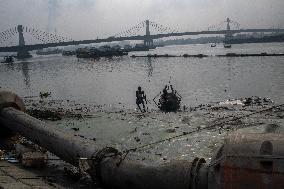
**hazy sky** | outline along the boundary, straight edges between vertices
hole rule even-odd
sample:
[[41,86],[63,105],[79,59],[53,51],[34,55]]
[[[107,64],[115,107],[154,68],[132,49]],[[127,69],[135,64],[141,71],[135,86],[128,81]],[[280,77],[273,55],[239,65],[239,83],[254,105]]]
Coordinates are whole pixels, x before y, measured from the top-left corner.
[[107,37],[115,34],[137,24],[142,21],[148,19],[177,30],[180,31],[190,31],[205,30],[211,25],[217,24],[223,21],[228,17],[240,23],[242,28],[266,28],[279,27],[284,28],[284,0],[0,0],[0,13],[1,17],[0,26],[0,31],[2,31],[20,24],[31,27],[38,28],[44,31],[50,30],[54,31],[55,27],[58,34],[75,39],[87,39],[99,37]]

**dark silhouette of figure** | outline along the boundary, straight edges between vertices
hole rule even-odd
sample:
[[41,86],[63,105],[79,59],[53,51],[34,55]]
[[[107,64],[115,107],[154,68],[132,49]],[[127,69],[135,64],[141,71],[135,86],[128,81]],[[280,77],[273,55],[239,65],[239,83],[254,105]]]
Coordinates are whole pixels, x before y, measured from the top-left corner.
[[[142,112],[144,111],[145,112],[146,112],[145,107],[144,99],[146,102],[146,97],[145,93],[141,88],[139,85],[137,92],[136,90],[136,103],[140,111]],[[141,103],[143,106],[143,111],[142,110],[140,106]]]
[[165,104],[166,104],[168,96],[167,85],[163,90],[163,92],[159,100],[159,107],[160,107]]

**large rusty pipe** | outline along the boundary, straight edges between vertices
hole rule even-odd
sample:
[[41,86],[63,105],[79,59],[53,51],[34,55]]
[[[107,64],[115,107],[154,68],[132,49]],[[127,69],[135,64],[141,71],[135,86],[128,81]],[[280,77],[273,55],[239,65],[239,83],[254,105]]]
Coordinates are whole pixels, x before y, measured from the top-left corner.
[[114,188],[128,189],[132,189],[134,188],[139,189],[148,188],[155,189],[159,188],[168,189],[178,188],[197,189],[207,189],[207,166],[205,163],[204,159],[200,159],[196,158],[193,162],[183,161],[179,161],[167,163],[157,166],[149,166],[141,164],[136,162],[126,161],[117,166],[117,162],[121,161],[118,159],[115,161],[110,161],[107,159],[103,160],[100,165],[101,172],[100,173],[102,182],[109,188],[116,187]]
[[[151,166],[136,162],[125,160],[119,164],[121,160],[119,156],[112,157],[102,157],[99,162],[91,163],[89,172],[94,179],[98,179],[103,185],[112,188],[145,188],[152,189],[161,188],[168,189],[172,188],[181,189],[198,188],[203,189],[207,188],[207,173],[204,160],[196,158],[192,163],[186,161],[182,161],[169,163],[163,165]],[[94,142],[69,134],[43,122],[28,115],[12,107],[6,107],[1,109],[0,110],[0,121],[1,125],[15,132],[19,133],[28,139],[58,156],[63,160],[72,164],[73,165],[78,166],[79,158],[86,158],[95,160],[97,156],[103,149],[99,149]],[[196,185],[202,181],[203,185]]]

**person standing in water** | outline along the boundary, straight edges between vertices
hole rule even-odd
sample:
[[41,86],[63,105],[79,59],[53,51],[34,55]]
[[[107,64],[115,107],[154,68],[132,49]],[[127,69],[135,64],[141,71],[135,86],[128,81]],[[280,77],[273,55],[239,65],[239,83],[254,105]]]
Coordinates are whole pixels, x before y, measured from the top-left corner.
[[[136,103],[140,111],[142,112],[144,111],[145,112],[146,112],[145,107],[144,99],[146,102],[146,97],[145,93],[141,88],[139,85],[137,92],[136,90]],[[143,106],[143,111],[142,110],[140,106],[141,103]]]

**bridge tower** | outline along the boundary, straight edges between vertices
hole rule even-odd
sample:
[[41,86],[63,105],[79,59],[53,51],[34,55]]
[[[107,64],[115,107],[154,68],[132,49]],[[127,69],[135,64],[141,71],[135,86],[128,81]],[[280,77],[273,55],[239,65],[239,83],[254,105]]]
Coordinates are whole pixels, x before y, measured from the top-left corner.
[[225,41],[223,42],[227,43],[225,42],[229,40],[232,39],[233,35],[233,32],[232,34],[230,27],[231,29],[230,25],[231,21],[230,18],[227,18],[226,23],[227,21],[227,31],[225,35]]
[[144,45],[147,46],[153,46],[153,40],[150,36],[150,29],[149,20],[146,20],[146,33],[144,41]]
[[24,30],[22,25],[18,25],[17,28],[17,30],[19,34],[19,48],[20,46],[19,50],[20,49],[17,53],[17,57],[20,58],[30,58],[31,56],[27,50],[25,50],[25,42],[23,32]]
[[19,45],[20,47],[25,46],[25,42],[23,34],[23,29],[22,25],[18,25],[17,30],[19,34]]

